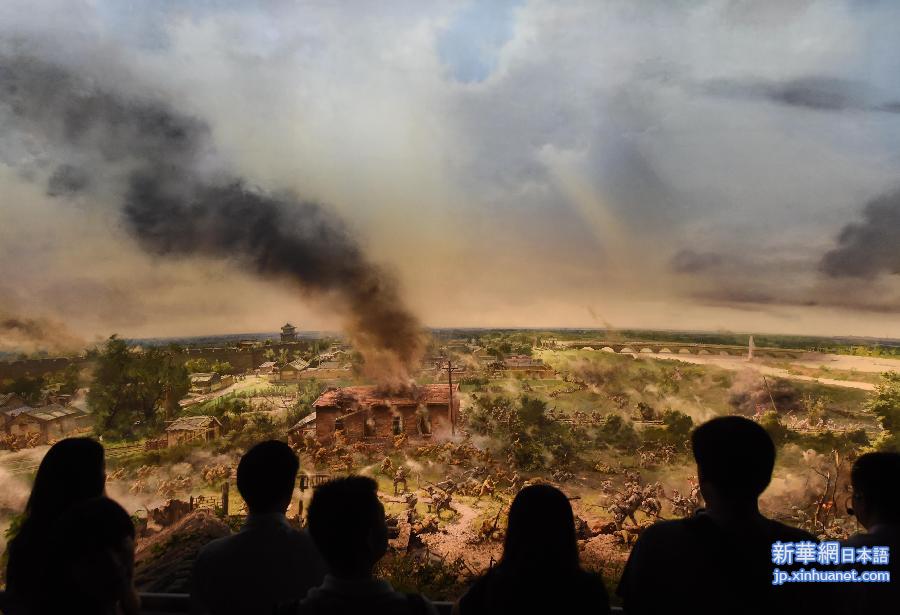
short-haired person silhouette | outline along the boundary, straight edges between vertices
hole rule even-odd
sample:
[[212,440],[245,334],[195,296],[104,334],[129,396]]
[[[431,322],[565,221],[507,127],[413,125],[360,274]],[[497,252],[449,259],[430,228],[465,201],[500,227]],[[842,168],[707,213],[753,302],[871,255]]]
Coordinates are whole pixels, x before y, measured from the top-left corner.
[[309,507],[307,517],[309,531],[329,568],[329,573],[320,587],[311,589],[306,597],[297,604],[280,609],[279,613],[336,615],[364,613],[376,615],[413,615],[422,614],[437,615],[434,606],[420,595],[399,593],[386,581],[373,578],[373,568],[387,551],[388,537],[384,508],[377,495],[377,483],[369,477],[351,476],[330,481],[316,488]]
[[824,601],[822,584],[787,583],[773,586],[773,569],[792,570],[792,566],[777,566],[772,563],[772,544],[776,542],[818,541],[811,534],[764,517],[758,509],[758,498],[770,482],[775,460],[775,447],[767,432],[755,422],[739,416],[713,418],[692,432],[691,441],[701,492],[708,507],[689,518],[656,523],[642,532],[630,555],[618,588],[626,612],[631,614],[668,613],[798,613],[804,608],[818,608]]
[[584,571],[580,566],[573,511],[567,498],[560,490],[548,485],[533,485],[519,490],[510,507],[503,556],[496,566],[475,582],[454,608],[461,615],[515,614],[534,612],[543,613],[609,613],[609,599],[601,576]]
[[60,613],[88,613],[100,615],[138,615],[139,601],[133,582],[135,531],[131,518],[121,506],[109,498],[99,497],[75,504],[53,524],[49,534],[48,549],[44,555],[47,563],[40,578],[41,590],[40,605],[37,612],[43,615],[56,615]]
[[104,493],[105,481],[105,468],[104,449],[98,442],[85,438],[69,438],[60,441],[50,447],[38,467],[31,493],[26,505],[24,519],[20,528],[8,546],[6,612],[12,614],[33,612],[42,593],[39,581],[47,557],[49,534],[55,521],[77,503],[100,496]]
[[848,567],[861,571],[889,570],[891,581],[887,583],[854,583],[851,591],[846,593],[849,613],[881,613],[896,612],[900,607],[900,486],[900,453],[888,452],[876,452],[862,455],[854,463],[851,470],[852,507],[850,511],[867,531],[853,536],[841,546],[858,547],[888,547],[889,565],[867,565],[856,563]]
[[271,440],[255,445],[240,460],[237,471],[237,487],[248,507],[249,515],[240,533],[212,541],[198,555],[191,580],[193,610],[200,613],[223,614],[270,613],[277,603],[303,597],[309,589],[321,583],[325,570],[322,560],[307,532],[291,527],[285,516],[293,495],[299,464],[296,454],[285,442]]

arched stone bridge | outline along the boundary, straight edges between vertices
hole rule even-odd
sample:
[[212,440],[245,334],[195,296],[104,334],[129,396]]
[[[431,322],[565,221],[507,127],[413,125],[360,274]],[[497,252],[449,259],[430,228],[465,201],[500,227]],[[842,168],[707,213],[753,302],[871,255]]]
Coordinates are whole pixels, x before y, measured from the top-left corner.
[[[620,353],[690,354],[697,355],[747,356],[748,352],[748,346],[706,344],[702,343],[647,342],[638,341],[617,342],[598,340],[557,342],[557,347],[577,349],[587,348],[593,350]],[[805,351],[798,349],[790,349],[759,347],[754,347],[754,357],[782,358],[789,359],[801,357]]]

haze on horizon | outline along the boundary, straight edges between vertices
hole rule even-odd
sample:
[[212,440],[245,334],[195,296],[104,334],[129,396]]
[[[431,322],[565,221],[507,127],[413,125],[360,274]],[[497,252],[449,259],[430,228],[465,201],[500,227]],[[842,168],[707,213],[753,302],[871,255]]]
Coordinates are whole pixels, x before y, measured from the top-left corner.
[[[0,5],[0,52],[14,46],[119,92],[151,94],[207,126],[217,155],[254,186],[323,203],[343,219],[370,259],[395,273],[413,314],[430,327],[618,327],[900,337],[900,40],[895,35],[900,6],[892,2],[579,2],[521,1],[360,3],[201,1],[139,3],[11,0]],[[260,279],[224,258],[155,255],[142,250],[103,191],[52,194],[58,151],[49,151],[14,124],[0,97],[0,315],[46,318],[89,340],[116,332],[131,338],[271,331],[288,319],[304,330],[339,328],[327,296],[309,296],[271,279]],[[103,177],[106,169],[79,159],[89,178]]]

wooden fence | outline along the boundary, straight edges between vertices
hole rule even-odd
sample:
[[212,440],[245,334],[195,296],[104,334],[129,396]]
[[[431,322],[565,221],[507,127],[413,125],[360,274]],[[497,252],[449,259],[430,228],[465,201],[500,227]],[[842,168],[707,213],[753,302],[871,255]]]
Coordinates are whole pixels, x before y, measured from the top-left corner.
[[328,474],[320,474],[318,473],[311,475],[304,474],[300,476],[299,488],[302,492],[310,488],[314,488],[332,479],[332,475]]

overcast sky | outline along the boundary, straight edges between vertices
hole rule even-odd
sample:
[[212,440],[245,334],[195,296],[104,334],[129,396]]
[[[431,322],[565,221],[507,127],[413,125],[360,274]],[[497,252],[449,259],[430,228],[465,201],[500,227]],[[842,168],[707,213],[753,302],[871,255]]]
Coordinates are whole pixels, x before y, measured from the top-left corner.
[[[0,54],[26,53],[80,75],[98,88],[136,98],[153,98],[208,127],[212,158],[254,187],[323,203],[342,218],[371,260],[395,274],[413,313],[430,326],[607,326],[887,336],[900,337],[900,42],[900,2],[619,1],[327,2],[173,0],[152,2],[7,0],[0,7]],[[100,189],[60,194],[60,164],[87,156],[43,141],[17,122],[8,92],[0,91],[0,312],[58,319],[82,336],[151,336],[275,330],[287,319],[306,330],[341,326],[326,297],[309,295],[273,279],[259,279],[227,258],[160,255],[145,251],[124,224],[114,197]],[[117,161],[92,161],[88,183],[102,183]]]

